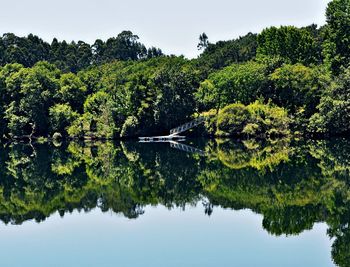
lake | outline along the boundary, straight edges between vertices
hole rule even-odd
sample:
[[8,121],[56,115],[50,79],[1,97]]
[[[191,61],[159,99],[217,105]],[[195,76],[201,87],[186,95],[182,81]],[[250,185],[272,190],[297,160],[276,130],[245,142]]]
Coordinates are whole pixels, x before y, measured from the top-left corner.
[[326,266],[350,266],[350,141],[345,139],[323,140],[278,140],[266,142],[255,140],[189,139],[180,143],[96,142],[52,144],[0,144],[0,248],[1,266],[216,266],[285,266]]

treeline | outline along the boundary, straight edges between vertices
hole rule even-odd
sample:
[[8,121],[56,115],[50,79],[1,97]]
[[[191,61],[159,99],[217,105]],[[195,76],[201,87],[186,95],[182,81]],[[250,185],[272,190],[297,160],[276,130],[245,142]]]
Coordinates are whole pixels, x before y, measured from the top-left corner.
[[7,138],[18,138],[44,136],[51,136],[56,133],[77,138],[113,138],[162,132],[180,123],[187,121],[195,111],[196,102],[192,93],[199,87],[199,78],[196,69],[192,67],[186,59],[174,57],[161,57],[145,61],[119,61],[109,64],[93,67],[80,72],[76,75],[71,73],[63,73],[53,65],[45,62],[40,62],[30,69],[18,64],[8,64],[0,70],[1,105],[2,119],[1,135]]
[[212,43],[204,32],[200,37],[198,48],[204,50],[197,59],[190,60],[180,57],[163,55],[159,49],[146,49],[131,32],[125,32],[104,42],[97,40],[94,45],[54,42],[48,45],[33,36],[18,39],[17,43],[33,41],[37,45],[4,45],[11,35],[2,37],[0,53],[4,66],[0,68],[0,135],[5,138],[39,137],[104,138],[108,139],[115,138],[167,133],[169,129],[200,115],[208,117],[205,127],[196,133],[218,136],[251,136],[268,137],[294,134],[305,135],[348,135],[350,131],[350,31],[350,0],[335,0],[329,3],[326,13],[328,23],[320,28],[315,25],[299,28],[291,26],[270,27],[257,34],[250,33],[235,40]]
[[68,43],[64,41],[61,42],[54,38],[51,44],[44,41],[37,36],[30,34],[26,37],[19,37],[11,33],[4,34],[0,39],[0,65],[5,65],[11,63],[17,63],[21,64],[25,67],[31,67],[40,61],[46,61],[56,65],[62,72],[71,72],[75,73],[92,65],[105,63],[115,60],[133,60],[144,59],[161,56],[162,52],[160,49],[153,47],[147,49],[145,45],[139,42],[139,37],[128,31],[123,31],[117,37],[108,39],[107,41],[97,40],[91,45],[82,41]]

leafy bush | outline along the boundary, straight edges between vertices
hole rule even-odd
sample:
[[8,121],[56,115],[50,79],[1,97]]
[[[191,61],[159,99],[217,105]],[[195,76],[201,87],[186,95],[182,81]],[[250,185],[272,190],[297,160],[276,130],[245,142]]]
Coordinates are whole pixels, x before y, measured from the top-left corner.
[[203,125],[198,126],[199,130],[205,135],[214,136],[216,132],[217,118],[217,111],[214,109],[201,113],[201,116],[206,118],[206,119]]
[[139,123],[138,119],[134,116],[129,116],[125,121],[123,125],[121,133],[121,137],[133,137],[138,136],[139,132]]
[[90,118],[89,135],[93,136],[96,138],[104,138],[110,139],[114,137],[118,134],[116,129],[115,120],[113,116],[113,102],[109,94],[102,91],[98,92],[88,96],[84,104],[84,114]]
[[322,134],[326,133],[331,134],[344,134],[350,132],[350,68],[348,68],[337,78],[333,84],[322,98],[318,107],[318,112],[312,116],[310,120],[309,131],[316,133]]
[[217,123],[217,135],[234,135],[241,134],[246,126],[250,120],[250,115],[249,111],[245,105],[238,103],[227,106],[219,112]]
[[88,113],[86,113],[74,120],[67,130],[68,135],[72,138],[77,138],[81,139],[88,135],[90,132],[91,123],[92,119],[92,115]]
[[227,106],[219,112],[217,123],[217,130],[216,135],[221,136],[239,136],[243,135],[261,137],[285,136],[290,134],[289,127],[290,120],[286,110],[269,103],[264,105],[261,101],[257,101],[247,106],[237,103]]
[[70,106],[66,104],[58,104],[54,106],[52,106],[49,110],[49,121],[52,132],[54,132],[62,134],[63,136],[67,135],[67,127],[69,127],[75,119],[79,116],[78,113],[74,112]]

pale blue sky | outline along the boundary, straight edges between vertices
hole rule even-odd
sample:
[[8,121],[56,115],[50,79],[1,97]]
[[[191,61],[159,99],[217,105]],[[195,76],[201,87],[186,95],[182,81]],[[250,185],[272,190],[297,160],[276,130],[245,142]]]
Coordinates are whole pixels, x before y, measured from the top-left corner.
[[62,0],[58,1],[46,0],[0,0],[0,33],[13,32],[18,35],[36,34],[49,42],[55,37],[69,41],[74,40],[81,40],[91,43],[98,38],[105,39],[116,35],[123,30],[130,30],[139,36],[141,41],[147,45],[160,47],[165,53],[182,54],[188,57],[194,57],[198,54],[197,47],[199,33],[206,32],[211,42],[222,40],[233,39],[250,31],[259,33],[263,28],[273,25],[291,25],[302,26],[314,23],[321,25],[325,23],[325,9],[329,0],[206,0],[178,0],[174,1],[158,0]]

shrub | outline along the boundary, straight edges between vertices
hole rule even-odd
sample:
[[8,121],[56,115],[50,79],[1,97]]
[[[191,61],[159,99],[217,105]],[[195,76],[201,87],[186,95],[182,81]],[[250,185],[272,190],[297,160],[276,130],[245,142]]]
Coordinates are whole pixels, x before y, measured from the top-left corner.
[[58,104],[54,106],[52,106],[49,110],[49,119],[51,131],[54,132],[62,134],[63,136],[67,135],[67,129],[78,116],[78,113],[74,112],[70,106],[66,104]]
[[88,96],[84,104],[84,114],[89,120],[89,135],[94,138],[111,139],[115,137],[119,136],[119,132],[116,126],[117,119],[113,117],[114,104],[112,99],[110,95],[102,91],[96,93]]
[[72,124],[68,127],[67,131],[69,136],[73,138],[77,138],[81,139],[89,133],[91,122],[92,121],[91,114],[87,113],[85,113],[72,122]]
[[237,103],[227,106],[219,112],[217,123],[217,128],[216,135],[221,136],[238,136],[245,135],[249,136],[262,137],[285,136],[290,134],[289,127],[290,120],[285,109],[276,106],[270,103],[264,105],[261,101],[257,101],[247,106]]
[[125,121],[122,128],[121,133],[121,137],[134,137],[139,135],[139,123],[138,119],[134,116],[129,116]]
[[236,103],[237,104],[232,104],[222,109],[219,113],[217,121],[217,135],[234,135],[241,134],[246,124],[249,123],[250,119],[250,115],[248,110],[246,106],[242,104]]
[[205,119],[204,123],[199,125],[191,130],[190,133],[194,135],[195,136],[214,136],[216,132],[217,118],[217,110],[213,109],[210,110],[204,113],[203,111],[200,115],[200,116],[205,118]]
[[330,86],[325,94],[321,99],[320,103],[317,108],[318,108],[318,112],[311,117],[309,127],[309,131],[314,133],[325,134],[325,133],[333,135],[346,134],[350,132],[350,112],[349,114],[350,106],[350,68],[347,68],[340,76],[336,78],[335,82]]

